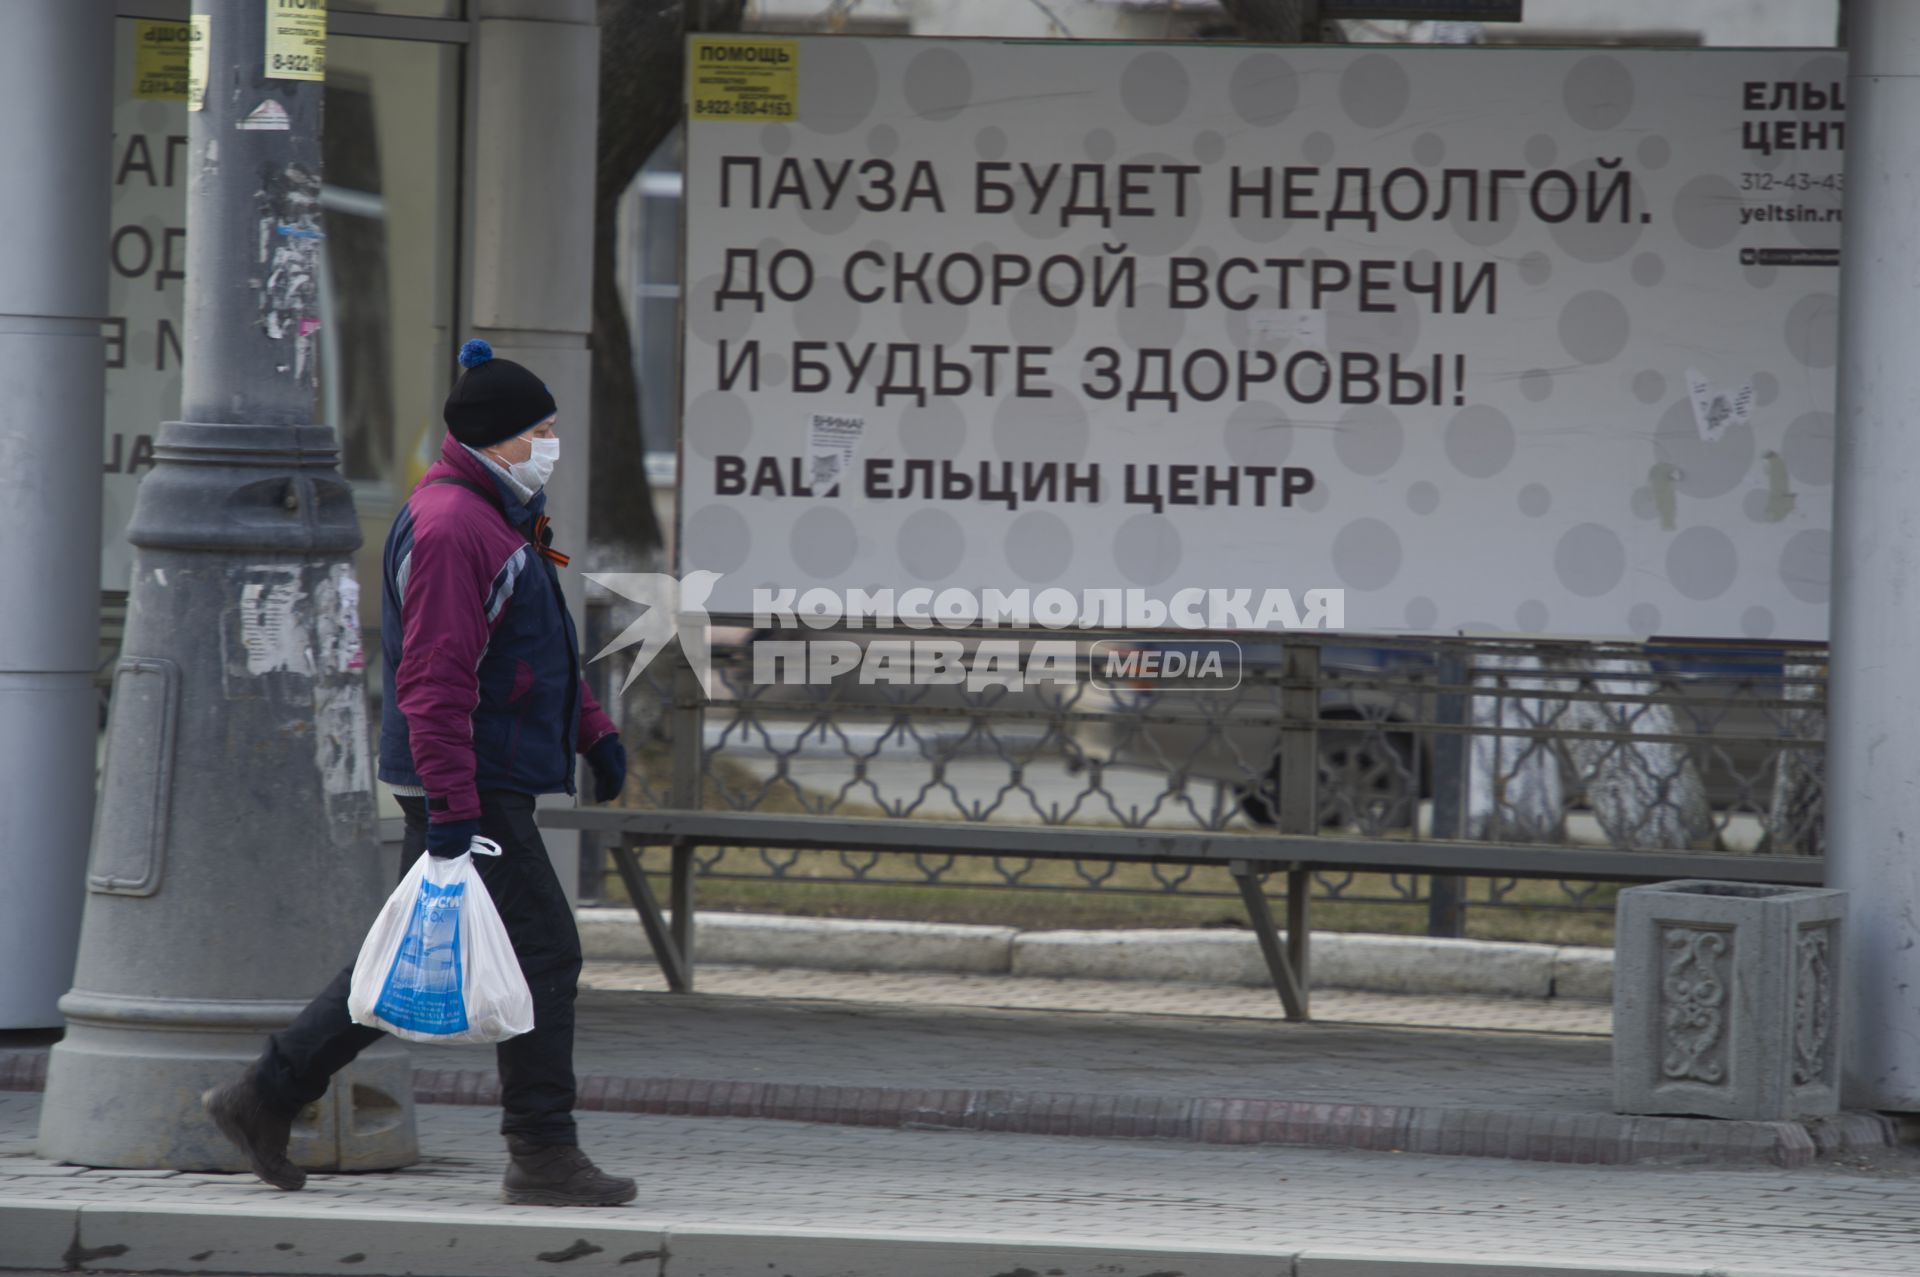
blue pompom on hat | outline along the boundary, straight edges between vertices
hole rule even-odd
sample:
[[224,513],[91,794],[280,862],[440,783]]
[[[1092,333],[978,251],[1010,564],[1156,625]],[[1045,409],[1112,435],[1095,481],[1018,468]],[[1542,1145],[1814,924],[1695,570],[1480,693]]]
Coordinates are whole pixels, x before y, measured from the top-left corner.
[[444,404],[443,415],[450,432],[460,442],[476,449],[494,446],[527,431],[555,414],[557,408],[549,389],[535,374],[516,362],[496,357],[488,342],[473,338],[462,345],[457,359],[463,369]]

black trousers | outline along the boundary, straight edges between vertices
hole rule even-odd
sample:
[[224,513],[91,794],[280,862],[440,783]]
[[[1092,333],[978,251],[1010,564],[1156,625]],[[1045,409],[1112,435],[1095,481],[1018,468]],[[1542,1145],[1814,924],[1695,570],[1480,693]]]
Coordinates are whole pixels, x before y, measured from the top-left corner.
[[[577,1144],[573,1110],[576,1093],[573,1053],[576,996],[582,956],[571,906],[552,867],[533,818],[534,800],[530,795],[491,790],[481,794],[481,831],[503,848],[500,857],[474,856],[474,863],[504,923],[532,995],[535,1027],[528,1033],[496,1044],[503,1111],[501,1132],[542,1146]],[[273,1035],[253,1074],[265,1101],[290,1114],[322,1097],[332,1076],[382,1035],[382,1031],[352,1023],[347,1008],[352,968],[346,968],[282,1032]],[[402,873],[425,849],[427,814],[423,798],[400,798],[406,818]]]

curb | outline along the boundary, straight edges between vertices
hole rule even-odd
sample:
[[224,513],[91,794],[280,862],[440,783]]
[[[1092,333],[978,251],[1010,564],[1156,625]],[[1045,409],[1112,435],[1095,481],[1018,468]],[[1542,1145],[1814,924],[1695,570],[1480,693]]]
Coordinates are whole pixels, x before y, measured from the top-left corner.
[[[1820,1158],[1898,1146],[1898,1126],[1878,1113],[1849,1113],[1800,1123],[1293,1101],[1283,1099],[845,1086],[688,1078],[648,1078],[597,1075],[580,1078],[577,1110],[694,1117],[728,1117],[891,1128],[1117,1139],[1164,1139],[1203,1144],[1264,1145],[1412,1153],[1593,1165],[1686,1164],[1804,1166]],[[492,1107],[500,1101],[498,1077],[483,1070],[414,1070],[415,1103]],[[46,1051],[0,1051],[0,1090],[44,1090]]]
[[104,1261],[120,1272],[180,1273],[217,1263],[219,1271],[321,1275],[406,1272],[421,1277],[522,1277],[530,1272],[664,1277],[668,1270],[691,1277],[746,1277],[913,1273],[917,1277],[977,1277],[985,1273],[1096,1277],[1131,1274],[1191,1277],[1578,1277],[1728,1277],[1754,1269],[1707,1268],[1697,1262],[1627,1263],[1504,1256],[1492,1259],[1462,1254],[1233,1246],[1044,1236],[993,1238],[938,1232],[688,1224],[608,1212],[565,1222],[502,1217],[469,1207],[412,1212],[330,1208],[283,1202],[271,1207],[218,1209],[138,1202],[112,1206],[0,1200],[0,1236],[7,1239],[6,1263],[56,1271]]
[[[1677,1164],[1764,1165],[1793,1169],[1822,1158],[1898,1146],[1897,1125],[1876,1113],[1844,1113],[1828,1119],[1773,1122],[1296,1101],[1282,1099],[844,1086],[702,1079],[659,1079],[592,1076],[581,1079],[578,1109],[693,1117],[728,1117],[874,1127],[1115,1139],[1161,1139],[1215,1145],[1273,1145],[1356,1151],[1401,1152],[1589,1165]],[[415,1102],[489,1105],[498,1103],[498,1078],[478,1070],[415,1070]]]
[[[1254,935],[1213,929],[1024,931],[996,926],[814,918],[717,912],[696,912],[697,953],[702,961],[724,964],[830,970],[917,971],[1033,977],[1220,984],[1265,987],[1271,982]],[[1334,932],[1313,932],[1310,986],[1392,994],[1612,1000],[1612,949]],[[653,955],[633,910],[593,906],[575,910],[585,955],[589,960],[651,961]]]
[[[930,971],[971,974],[1007,974],[1017,932],[1014,928],[960,924],[906,923],[876,920],[799,918],[786,916],[695,911],[696,947],[700,960],[726,964],[828,970],[887,971]],[[576,908],[575,916],[587,960],[653,961],[653,955],[635,912],[629,908]]]

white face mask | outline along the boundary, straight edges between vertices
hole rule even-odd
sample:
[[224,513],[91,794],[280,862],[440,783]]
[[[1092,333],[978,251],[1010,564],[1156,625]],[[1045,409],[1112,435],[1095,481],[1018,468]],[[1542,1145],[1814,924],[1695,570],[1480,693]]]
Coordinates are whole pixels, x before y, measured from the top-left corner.
[[511,463],[506,469],[520,483],[532,491],[538,491],[543,488],[551,476],[560,456],[560,440],[556,438],[530,438],[531,454],[527,460]]

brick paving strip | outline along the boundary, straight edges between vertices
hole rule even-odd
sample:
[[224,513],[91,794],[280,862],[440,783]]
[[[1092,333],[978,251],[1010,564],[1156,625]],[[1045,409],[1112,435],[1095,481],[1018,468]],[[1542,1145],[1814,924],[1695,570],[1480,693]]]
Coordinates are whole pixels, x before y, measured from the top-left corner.
[[[1801,1167],[1823,1158],[1894,1146],[1898,1129],[1878,1114],[1851,1114],[1816,1122],[1745,1122],[1613,1115],[1606,1041],[1517,1032],[1464,1032],[1327,1024],[1304,1026],[1208,1017],[935,1006],[944,976],[911,982],[924,1002],[905,1005],[840,1002],[792,996],[822,987],[822,972],[754,972],[735,982],[759,994],[681,995],[590,987],[610,980],[601,970],[582,993],[577,1060],[582,1110],[672,1116],[745,1118],[869,1127],[1385,1151],[1600,1165],[1664,1162]],[[473,1053],[456,1048],[415,1048],[415,1099],[424,1104],[495,1106],[499,1087],[494,1071],[461,1066]],[[45,1087],[46,1051],[0,1049],[0,1090],[35,1091]]]

